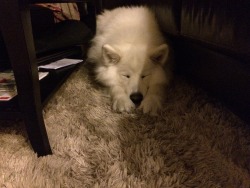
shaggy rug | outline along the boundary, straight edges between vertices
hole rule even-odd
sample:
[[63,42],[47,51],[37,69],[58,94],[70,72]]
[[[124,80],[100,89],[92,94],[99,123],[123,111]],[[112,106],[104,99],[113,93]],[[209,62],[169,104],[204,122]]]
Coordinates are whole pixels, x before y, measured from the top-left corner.
[[0,122],[0,188],[86,188],[90,187],[99,188],[182,188],[188,187],[207,188],[250,188],[250,134],[249,127],[242,122],[219,103],[205,95],[202,91],[187,83],[185,79],[177,76],[169,90],[164,108],[159,117],[152,117],[145,115],[138,111],[120,114],[112,111],[110,99],[99,85],[94,82],[85,64],[75,71],[57,92],[44,109],[44,116],[47,130],[52,149],[53,155],[38,158],[31,148],[22,122]]

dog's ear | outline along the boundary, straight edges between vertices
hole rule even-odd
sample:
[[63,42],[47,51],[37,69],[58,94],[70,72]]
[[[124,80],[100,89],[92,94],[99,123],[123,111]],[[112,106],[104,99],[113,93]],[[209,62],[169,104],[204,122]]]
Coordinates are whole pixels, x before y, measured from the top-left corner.
[[155,63],[163,65],[166,63],[169,53],[169,48],[167,44],[163,44],[159,46],[151,51],[150,56],[150,60],[154,61],[152,62]]
[[102,50],[102,55],[104,64],[108,65],[111,64],[115,64],[119,62],[120,58],[120,56],[118,50],[117,50],[108,44],[104,44],[106,45],[103,45]]

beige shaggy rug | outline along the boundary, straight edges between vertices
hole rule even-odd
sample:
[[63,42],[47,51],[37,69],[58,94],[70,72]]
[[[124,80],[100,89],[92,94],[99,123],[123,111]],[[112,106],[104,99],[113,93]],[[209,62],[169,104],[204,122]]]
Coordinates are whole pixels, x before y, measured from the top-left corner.
[[121,114],[113,112],[110,108],[110,99],[92,79],[86,68],[82,65],[65,83],[51,100],[44,110],[44,116],[51,145],[54,154],[49,156],[37,158],[30,146],[22,123],[0,122],[0,188],[86,188],[90,187],[99,188],[183,188],[189,187],[206,188],[250,188],[250,128],[228,111],[220,104],[186,82],[183,78],[177,77],[169,89],[164,109],[160,116],[152,118],[139,112],[134,112],[130,114]]

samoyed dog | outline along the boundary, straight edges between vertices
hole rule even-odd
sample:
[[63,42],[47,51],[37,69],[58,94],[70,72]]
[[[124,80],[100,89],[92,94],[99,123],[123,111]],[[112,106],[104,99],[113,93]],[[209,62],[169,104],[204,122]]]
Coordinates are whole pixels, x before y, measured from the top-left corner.
[[88,52],[88,61],[95,63],[95,67],[96,79],[104,85],[108,87],[112,100],[112,108],[117,111],[122,112],[129,112],[137,106],[145,113],[153,115],[157,115],[163,104],[166,94],[166,88],[171,78],[171,67],[168,61],[169,53],[170,49],[159,29],[154,15],[148,7],[122,7],[111,10],[107,10],[97,17],[97,25],[96,34],[92,41],[92,44]]

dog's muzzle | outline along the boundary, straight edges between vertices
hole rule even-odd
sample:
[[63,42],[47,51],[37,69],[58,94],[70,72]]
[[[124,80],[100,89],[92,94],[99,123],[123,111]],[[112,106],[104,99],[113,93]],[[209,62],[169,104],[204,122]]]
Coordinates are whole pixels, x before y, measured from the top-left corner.
[[130,96],[130,98],[135,105],[140,105],[140,104],[143,99],[143,95],[141,93],[137,92],[136,93],[132,93]]

